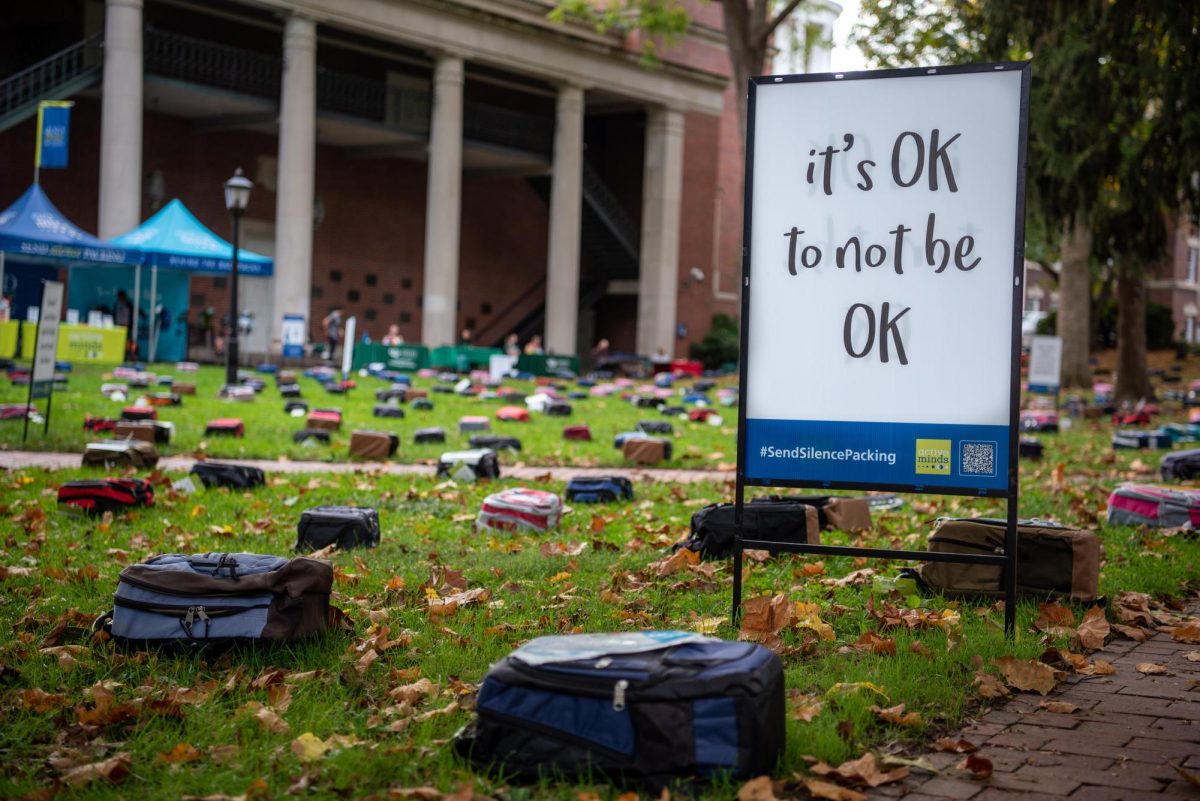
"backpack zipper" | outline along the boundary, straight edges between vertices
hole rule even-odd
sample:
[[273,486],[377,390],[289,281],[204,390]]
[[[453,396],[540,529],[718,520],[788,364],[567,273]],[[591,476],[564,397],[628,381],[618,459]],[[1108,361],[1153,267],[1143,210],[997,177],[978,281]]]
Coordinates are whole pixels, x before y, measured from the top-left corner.
[[625,710],[626,706],[626,699],[625,694],[629,684],[628,680],[622,679],[614,683],[613,692],[613,698],[612,707],[614,711],[620,712]]
[[985,551],[995,553],[1002,553],[1004,548],[998,547],[994,547],[978,543],[974,543],[956,539],[934,535],[929,538],[929,543],[944,543],[958,546],[974,550]]

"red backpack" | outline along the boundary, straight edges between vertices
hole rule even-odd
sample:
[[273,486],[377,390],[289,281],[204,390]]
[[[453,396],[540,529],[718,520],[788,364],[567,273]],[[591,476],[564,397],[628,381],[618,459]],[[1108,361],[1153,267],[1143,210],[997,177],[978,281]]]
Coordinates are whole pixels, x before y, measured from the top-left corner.
[[58,489],[58,502],[80,509],[90,514],[101,514],[106,511],[119,512],[133,507],[154,505],[153,485],[141,479],[102,479],[73,481],[66,482]]

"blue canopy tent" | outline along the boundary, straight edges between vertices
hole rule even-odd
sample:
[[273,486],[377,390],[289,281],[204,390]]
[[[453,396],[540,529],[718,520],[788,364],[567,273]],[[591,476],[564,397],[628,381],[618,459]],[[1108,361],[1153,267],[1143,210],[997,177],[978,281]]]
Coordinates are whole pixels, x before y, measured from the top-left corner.
[[[233,246],[215,234],[198,220],[179,199],[174,199],[138,227],[109,241],[112,247],[141,251],[141,263],[151,267],[151,331],[147,356],[152,360],[157,356],[158,294],[158,268],[177,272],[184,280],[178,283],[186,289],[188,274],[228,275],[232,270]],[[238,250],[239,274],[258,277],[270,277],[273,271],[273,259],[242,249]],[[189,305],[185,293],[182,304],[185,309]]]
[[[33,184],[12,205],[0,213],[0,284],[5,294],[13,297],[12,312],[14,319],[23,319],[29,306],[39,304],[41,278],[57,277],[57,267],[81,264],[114,265],[134,265],[140,263],[142,254],[123,246],[107,243],[75,226],[53,204],[38,184]],[[23,282],[13,273],[5,277],[7,254],[22,265],[22,273],[31,279]],[[136,311],[133,323],[136,336]]]

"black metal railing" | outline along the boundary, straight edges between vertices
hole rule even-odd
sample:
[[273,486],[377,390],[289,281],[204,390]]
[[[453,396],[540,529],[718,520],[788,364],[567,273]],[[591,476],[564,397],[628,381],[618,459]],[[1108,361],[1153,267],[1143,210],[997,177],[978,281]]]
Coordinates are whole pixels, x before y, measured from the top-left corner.
[[467,102],[464,106],[464,138],[549,157],[553,150],[554,122],[549,119],[475,102]]
[[583,166],[583,190],[584,198],[595,214],[600,218],[627,255],[636,262],[639,258],[639,229],[630,218],[619,201],[596,171],[585,159]]
[[147,28],[144,39],[144,71],[158,76],[216,87],[254,96],[275,100],[279,94],[282,72],[281,59],[274,56],[184,35]]
[[98,75],[102,61],[101,53],[102,39],[99,35],[94,35],[56,53],[0,81],[0,117],[17,112],[25,107],[51,97],[65,86],[82,79]]

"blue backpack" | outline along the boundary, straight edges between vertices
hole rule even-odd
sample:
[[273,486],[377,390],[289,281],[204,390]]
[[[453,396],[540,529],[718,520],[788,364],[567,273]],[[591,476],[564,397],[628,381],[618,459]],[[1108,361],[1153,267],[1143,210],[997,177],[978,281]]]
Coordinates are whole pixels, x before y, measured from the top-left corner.
[[566,500],[583,503],[612,502],[619,500],[633,500],[634,492],[632,483],[628,478],[621,476],[598,476],[596,477],[576,477],[569,480],[566,489]]
[[454,747],[478,769],[492,768],[523,780],[555,775],[571,779],[599,774],[615,781],[638,781],[657,789],[683,777],[707,777],[724,772],[743,779],[770,772],[783,751],[785,740],[784,680],[781,662],[774,653],[757,644],[723,641],[688,632],[654,631],[541,637],[534,639],[492,667],[482,682],[476,702],[477,719],[459,734]]

